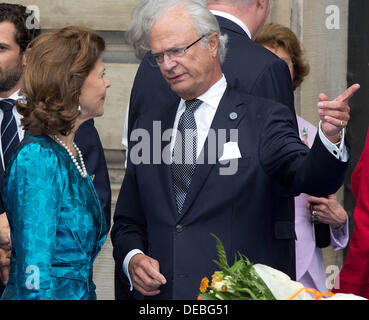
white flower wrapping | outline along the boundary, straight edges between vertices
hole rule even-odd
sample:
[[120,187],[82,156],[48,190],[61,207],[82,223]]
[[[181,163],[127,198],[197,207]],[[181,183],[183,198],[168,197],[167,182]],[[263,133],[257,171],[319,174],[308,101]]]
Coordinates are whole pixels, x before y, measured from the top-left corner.
[[[299,282],[293,281],[289,276],[284,273],[280,271],[265,265],[261,264],[256,264],[252,266],[258,274],[263,280],[277,300],[287,300],[292,297],[294,297],[293,300],[315,300],[315,296],[305,290],[303,290],[304,286]],[[326,296],[321,297],[321,300],[368,300],[364,298],[356,295],[350,294],[340,294],[334,294],[332,297]],[[297,291],[299,293],[296,295]]]

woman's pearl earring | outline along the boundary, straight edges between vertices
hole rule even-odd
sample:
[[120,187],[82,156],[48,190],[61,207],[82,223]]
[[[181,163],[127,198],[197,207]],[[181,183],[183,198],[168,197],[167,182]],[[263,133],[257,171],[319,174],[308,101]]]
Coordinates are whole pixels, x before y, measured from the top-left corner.
[[77,110],[80,111],[81,111],[81,106],[79,104]]

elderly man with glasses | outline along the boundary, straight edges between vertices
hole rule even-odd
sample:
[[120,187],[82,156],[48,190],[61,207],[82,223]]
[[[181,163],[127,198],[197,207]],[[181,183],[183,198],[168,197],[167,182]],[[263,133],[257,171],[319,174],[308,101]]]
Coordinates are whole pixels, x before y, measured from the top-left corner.
[[[165,159],[170,158],[171,163],[150,164],[136,163],[131,153],[139,148],[140,143],[131,143],[127,170],[117,204],[112,232],[115,262],[121,265],[134,288],[146,298],[161,299],[196,299],[201,278],[212,274],[217,266],[212,262],[217,256],[214,239],[209,234],[214,233],[222,240],[228,257],[232,258],[238,250],[254,262],[267,264],[295,277],[295,245],[294,217],[287,209],[294,200],[293,196],[301,192],[319,195],[335,192],[341,185],[348,165],[349,155],[344,142],[340,140],[341,123],[349,120],[348,98],[357,90],[357,85],[349,89],[336,101],[321,103],[319,108],[321,116],[320,132],[311,150],[302,143],[294,127],[294,114],[287,106],[241,93],[230,86],[222,72],[221,61],[224,57],[226,40],[220,33],[217,21],[206,8],[190,0],[179,0],[159,9],[152,22],[150,35],[151,51],[163,77],[171,88],[180,98],[175,102],[148,111],[139,118],[133,130],[136,134],[145,131],[150,137],[150,146],[142,146],[142,152],[154,153],[159,137],[154,131],[153,123],[160,121],[161,134],[172,128],[172,138],[161,150]],[[227,132],[226,142],[220,146],[216,163],[206,161],[212,150],[210,132]],[[230,174],[221,173],[223,166],[235,162],[238,169]],[[336,143],[340,144],[343,153],[334,154],[337,148]],[[188,138],[185,130],[190,130],[196,134]],[[228,133],[237,131],[236,137]]]

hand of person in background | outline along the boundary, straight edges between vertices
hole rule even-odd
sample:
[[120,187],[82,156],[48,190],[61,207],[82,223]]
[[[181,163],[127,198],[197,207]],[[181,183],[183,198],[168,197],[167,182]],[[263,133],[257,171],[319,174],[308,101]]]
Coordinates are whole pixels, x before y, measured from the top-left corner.
[[5,250],[0,248],[0,281],[6,284],[9,278],[10,262],[11,251],[9,250]]
[[333,101],[328,101],[328,97],[322,93],[319,96],[318,111],[320,118],[322,121],[322,129],[324,134],[332,143],[336,143],[340,141],[341,137],[341,130],[346,127],[350,118],[350,107],[348,106],[348,102],[353,95],[360,89],[360,84],[355,84],[350,87]]
[[0,281],[6,284],[9,278],[10,262],[11,250],[10,252],[11,246],[10,229],[6,214],[4,213],[0,215]]
[[0,215],[0,248],[1,248],[5,250],[10,250],[11,246],[10,233],[10,229],[6,214],[4,213]]
[[[326,198],[321,198],[310,196],[307,200],[307,206],[309,209],[312,204],[313,208],[313,211],[315,211],[314,219],[318,221],[323,223],[328,224],[334,229],[338,228],[345,224],[347,219],[347,214],[343,207],[339,203],[334,195],[331,195]],[[310,218],[310,212],[309,214],[309,220]]]

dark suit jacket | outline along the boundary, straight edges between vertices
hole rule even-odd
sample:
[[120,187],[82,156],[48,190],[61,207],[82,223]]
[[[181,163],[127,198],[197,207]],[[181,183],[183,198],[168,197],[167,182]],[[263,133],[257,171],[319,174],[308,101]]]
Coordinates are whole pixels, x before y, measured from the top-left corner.
[[[113,254],[116,262],[121,264],[129,251],[136,247],[160,262],[160,271],[169,282],[161,288],[161,294],[153,299],[196,299],[202,277],[211,275],[217,268],[212,260],[217,258],[215,241],[209,234],[214,233],[222,240],[230,263],[238,250],[255,263],[262,263],[280,270],[295,278],[295,244],[294,215],[290,208],[295,196],[301,192],[317,196],[334,193],[342,185],[348,164],[338,161],[325,149],[318,136],[310,151],[301,141],[294,127],[294,113],[287,107],[272,101],[241,94],[228,87],[220,103],[211,128],[216,129],[238,129],[238,144],[242,157],[238,162],[238,169],[235,175],[219,175],[222,163],[197,165],[181,216],[177,216],[170,166],[165,164],[151,165],[145,164],[133,165],[129,159],[127,170],[117,204],[111,236],[114,248]],[[161,121],[162,132],[173,127],[178,102],[150,110],[141,116],[136,123],[137,128],[146,129],[153,138],[153,121]],[[208,152],[207,141],[202,151],[206,161]],[[231,121],[229,114],[236,111],[238,118]]]
[[83,123],[79,128],[76,134],[75,139],[77,145],[80,149],[84,158],[87,171],[90,175],[94,176],[93,183],[102,206],[102,210],[105,212],[109,227],[110,226],[111,220],[111,189],[107,166],[103,148],[99,135],[94,125],[94,120],[92,119]]
[[[268,50],[251,40],[243,30],[238,25],[231,21],[222,17],[216,16],[222,33],[228,35],[227,54],[222,68],[228,82],[235,88],[245,93],[270,99],[289,106],[291,110],[294,110],[294,102],[291,77],[287,64]],[[145,57],[140,65],[134,81],[130,99],[130,106],[128,120],[128,138],[134,124],[141,115],[152,109],[159,108],[172,102],[177,102],[178,96],[171,91],[169,86],[162,76],[159,69],[151,66],[148,61],[149,52]],[[115,290],[117,299],[128,299],[130,295],[127,288],[127,282],[121,268],[121,263],[116,264]],[[293,203],[289,210],[294,211]]]

